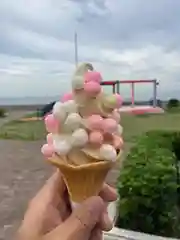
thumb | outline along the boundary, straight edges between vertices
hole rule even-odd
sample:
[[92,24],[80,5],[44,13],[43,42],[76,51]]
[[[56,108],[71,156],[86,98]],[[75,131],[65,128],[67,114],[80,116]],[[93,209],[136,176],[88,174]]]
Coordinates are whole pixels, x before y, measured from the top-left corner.
[[103,200],[99,197],[92,197],[82,203],[79,207],[75,209],[69,218],[62,224],[53,231],[52,232],[47,235],[49,235],[47,239],[59,240],[60,238],[64,240],[84,240],[89,239],[90,236],[92,231],[97,223],[99,223],[102,214],[104,209],[104,204]]

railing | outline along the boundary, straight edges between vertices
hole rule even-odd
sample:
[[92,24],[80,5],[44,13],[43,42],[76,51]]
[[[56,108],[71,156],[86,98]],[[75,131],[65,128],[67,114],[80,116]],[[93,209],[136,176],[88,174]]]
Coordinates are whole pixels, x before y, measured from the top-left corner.
[[137,232],[131,231],[115,228],[113,228],[111,232],[107,233],[104,233],[104,240],[177,240],[179,239],[163,237],[151,235]]
[[[171,238],[163,237],[152,235],[147,234],[143,233],[137,232],[121,229],[114,227],[110,232],[104,233],[104,240],[169,240],[176,240],[176,238]],[[108,212],[111,219],[115,219],[116,213],[116,203],[112,203],[109,205]]]

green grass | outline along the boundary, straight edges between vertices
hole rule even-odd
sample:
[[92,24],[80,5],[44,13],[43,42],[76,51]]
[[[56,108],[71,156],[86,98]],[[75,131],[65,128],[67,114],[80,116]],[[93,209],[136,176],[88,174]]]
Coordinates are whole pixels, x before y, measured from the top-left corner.
[[36,111],[37,112],[33,112],[25,115],[23,118],[27,118],[36,117],[38,116],[38,112]]
[[43,121],[21,122],[23,121],[10,121],[2,126],[1,128],[0,126],[0,138],[3,139],[7,139],[24,140],[31,141],[36,140],[40,140],[45,138],[46,132],[45,130]]
[[121,122],[124,129],[124,138],[126,142],[134,142],[137,136],[147,131],[154,130],[179,130],[180,128],[180,113],[176,114],[165,113],[165,114],[148,115],[143,117],[144,116],[133,116],[128,114],[124,114],[123,113]]
[[[121,123],[124,129],[124,141],[130,145],[136,142],[136,137],[145,132],[151,130],[158,130],[158,129],[162,130],[166,129],[167,130],[180,130],[180,113],[175,113],[171,114],[171,113],[153,115],[137,116],[133,116],[124,112],[121,116]],[[33,140],[40,140],[45,138],[46,133],[43,121],[22,122],[17,120],[18,121],[12,121],[5,124],[0,128],[0,139],[12,139]],[[25,116],[26,117],[36,116],[36,113],[32,113]]]
[[168,111],[170,113],[180,113],[180,105],[179,107],[175,107],[167,109],[165,110]]

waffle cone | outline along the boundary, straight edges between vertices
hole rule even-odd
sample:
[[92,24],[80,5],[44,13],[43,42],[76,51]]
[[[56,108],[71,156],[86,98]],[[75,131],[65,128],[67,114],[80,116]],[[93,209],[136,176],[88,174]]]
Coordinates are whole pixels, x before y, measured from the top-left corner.
[[[113,163],[109,161],[100,161],[87,156],[87,155],[77,152],[73,152],[68,156],[62,157],[57,155],[50,159],[49,160],[52,164],[59,168],[61,172],[67,187],[70,197],[71,201],[79,203],[88,198],[92,196],[98,195],[101,189],[107,175],[109,171],[112,167]],[[77,158],[82,164],[77,165]],[[88,162],[87,160],[88,157]]]

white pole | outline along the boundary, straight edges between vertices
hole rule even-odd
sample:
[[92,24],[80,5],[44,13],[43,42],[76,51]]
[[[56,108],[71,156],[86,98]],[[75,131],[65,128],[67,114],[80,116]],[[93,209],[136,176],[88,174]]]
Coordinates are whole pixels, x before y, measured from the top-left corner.
[[158,80],[154,79],[153,86],[153,93],[154,91],[153,96],[154,94],[153,99],[153,106],[156,107],[157,107],[157,84],[158,86],[157,81]]
[[77,68],[78,65],[78,43],[77,32],[75,32],[74,37],[74,41],[75,55],[75,64]]

